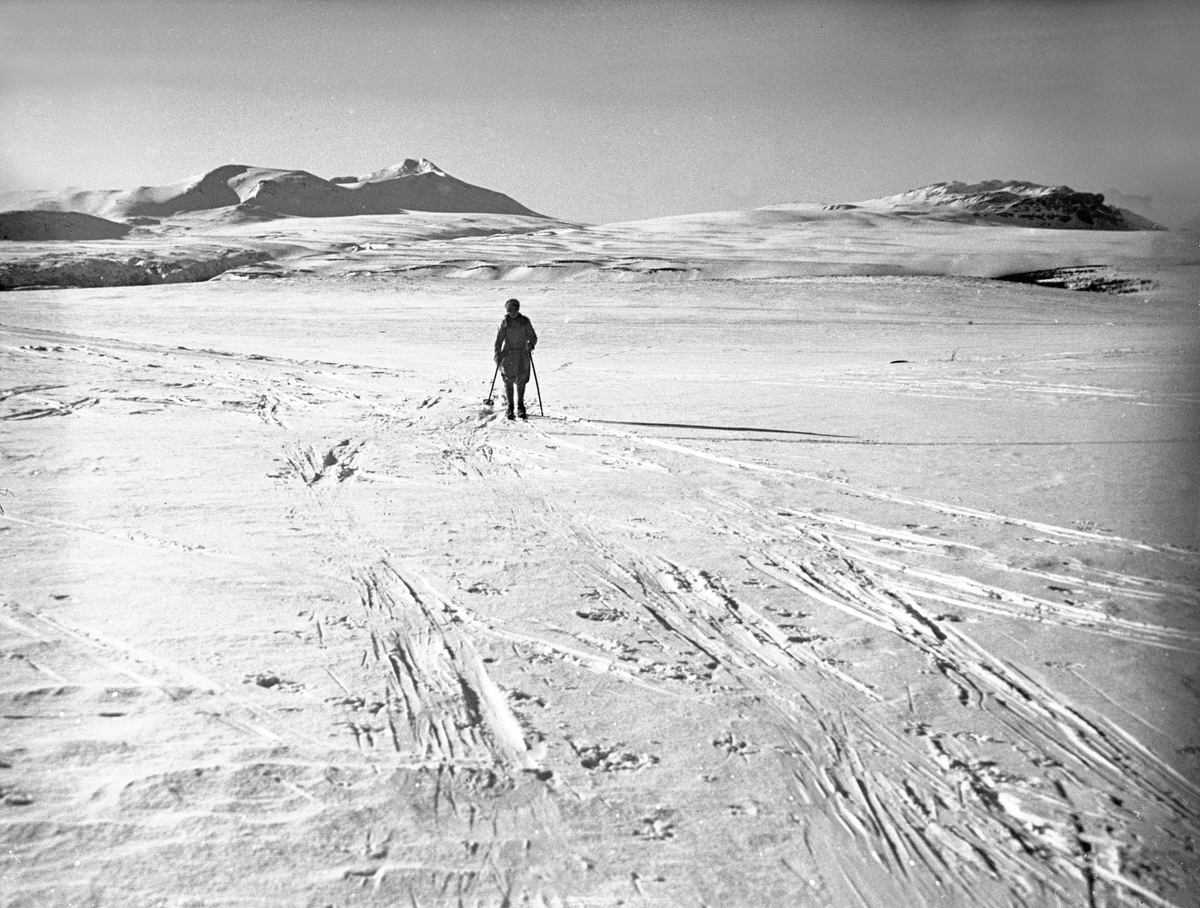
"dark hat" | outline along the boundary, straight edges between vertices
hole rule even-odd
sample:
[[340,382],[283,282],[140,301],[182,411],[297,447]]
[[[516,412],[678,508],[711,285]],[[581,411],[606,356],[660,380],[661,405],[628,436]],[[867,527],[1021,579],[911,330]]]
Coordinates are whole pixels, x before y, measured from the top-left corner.
[[511,308],[515,309],[519,309],[520,305],[519,300],[513,298],[506,300],[505,307],[506,309]]

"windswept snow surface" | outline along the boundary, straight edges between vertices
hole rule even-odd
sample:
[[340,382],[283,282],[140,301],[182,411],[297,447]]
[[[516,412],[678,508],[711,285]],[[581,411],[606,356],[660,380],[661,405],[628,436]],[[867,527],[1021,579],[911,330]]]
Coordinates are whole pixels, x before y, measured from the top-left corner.
[[[502,287],[393,269],[411,251],[374,248],[369,228],[340,263],[323,251],[309,274],[155,287],[30,291],[5,295],[0,327],[0,567],[0,850],[5,904],[961,906],[1193,906],[1200,904],[1198,763],[1197,416],[1200,354],[1193,289],[1114,297],[948,275],[663,282],[533,281]],[[539,330],[535,367],[546,417],[510,424],[486,406],[494,329],[513,294]],[[673,236],[662,222],[604,236],[646,252],[636,232]]]

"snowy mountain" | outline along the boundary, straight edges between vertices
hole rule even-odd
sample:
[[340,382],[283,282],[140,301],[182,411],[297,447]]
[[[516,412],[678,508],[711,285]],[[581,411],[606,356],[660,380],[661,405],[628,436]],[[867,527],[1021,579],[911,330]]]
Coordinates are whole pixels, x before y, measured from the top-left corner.
[[992,223],[1009,223],[1018,226],[1063,229],[1102,230],[1163,230],[1161,226],[1131,211],[1106,204],[1103,194],[1079,192],[1066,186],[1048,186],[1022,181],[991,180],[979,183],[941,182],[895,195],[830,208],[858,208],[918,216],[924,215],[951,220],[981,220]]
[[234,215],[263,218],[284,216],[317,217],[390,214],[413,210],[441,212],[482,213],[541,216],[505,195],[455,179],[425,159],[407,161],[362,177],[338,177],[329,181],[306,171],[227,165],[173,184],[124,190],[96,190],[52,192],[37,191],[0,193],[0,210],[24,210],[76,212],[112,219],[159,218],[227,208]]

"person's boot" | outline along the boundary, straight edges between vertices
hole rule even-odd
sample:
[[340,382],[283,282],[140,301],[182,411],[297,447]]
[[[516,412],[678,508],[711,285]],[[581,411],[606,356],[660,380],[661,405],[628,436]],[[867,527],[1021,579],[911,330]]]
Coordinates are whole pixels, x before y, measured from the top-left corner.
[[527,419],[527,413],[524,400],[524,388],[518,388],[517,399],[517,415],[523,420]]
[[513,400],[514,397],[512,385],[506,382],[505,387],[506,418],[510,420],[515,419]]

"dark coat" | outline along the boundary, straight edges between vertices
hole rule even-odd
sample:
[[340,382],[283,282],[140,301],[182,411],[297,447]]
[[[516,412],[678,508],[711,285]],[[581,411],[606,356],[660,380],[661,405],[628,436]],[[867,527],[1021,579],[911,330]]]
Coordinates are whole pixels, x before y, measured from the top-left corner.
[[520,313],[513,315],[506,315],[498,330],[495,342],[495,360],[506,382],[515,381],[523,385],[528,382],[530,374],[530,355],[537,343],[537,336],[529,319]]

